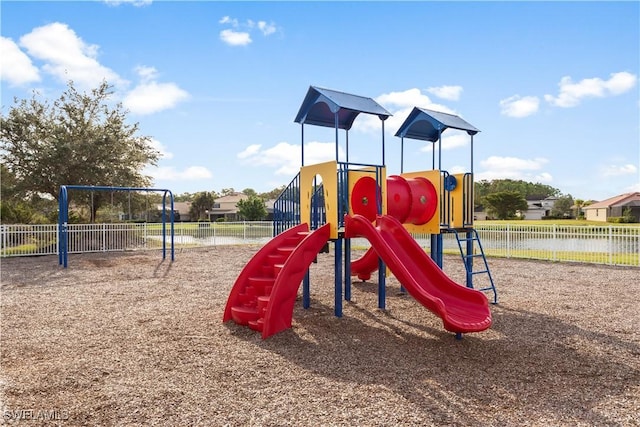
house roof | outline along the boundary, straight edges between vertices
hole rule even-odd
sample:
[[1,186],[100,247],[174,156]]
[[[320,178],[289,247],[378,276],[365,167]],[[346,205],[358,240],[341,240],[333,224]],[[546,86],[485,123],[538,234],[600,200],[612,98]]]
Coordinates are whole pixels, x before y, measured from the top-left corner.
[[627,193],[612,197],[596,203],[583,207],[583,210],[603,208],[608,208],[622,206],[640,206],[640,192],[633,192],[631,193]]
[[403,138],[405,137],[409,138],[434,142],[439,140],[440,134],[449,128],[466,131],[470,135],[474,135],[481,131],[461,118],[455,115],[414,107],[397,132],[395,136]]
[[355,95],[328,89],[310,86],[303,102],[294,121],[301,124],[308,124],[326,127],[336,127],[335,116],[337,112],[338,120],[338,128],[349,130],[357,116],[361,113],[376,115],[382,120],[386,120],[391,114],[375,101],[371,98]]
[[246,194],[239,192],[235,192],[237,193],[232,193],[215,199],[214,202],[217,203],[230,203],[237,202],[241,200],[247,199],[249,196],[245,195]]

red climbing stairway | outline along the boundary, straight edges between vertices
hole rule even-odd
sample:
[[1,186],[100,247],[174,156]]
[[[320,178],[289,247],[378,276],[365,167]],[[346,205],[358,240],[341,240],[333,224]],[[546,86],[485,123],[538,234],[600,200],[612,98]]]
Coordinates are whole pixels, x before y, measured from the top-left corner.
[[224,322],[232,320],[238,324],[247,326],[262,333],[262,339],[291,327],[293,310],[299,287],[310,265],[329,239],[330,235],[329,223],[316,230],[310,232],[308,224],[304,223],[291,228],[275,237],[259,250],[243,269],[237,279],[228,298],[223,318]]

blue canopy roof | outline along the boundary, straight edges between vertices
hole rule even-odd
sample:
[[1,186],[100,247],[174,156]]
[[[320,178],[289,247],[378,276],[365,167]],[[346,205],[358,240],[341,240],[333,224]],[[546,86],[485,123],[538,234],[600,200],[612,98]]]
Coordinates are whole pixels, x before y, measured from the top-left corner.
[[361,113],[378,115],[381,120],[386,120],[391,114],[371,98],[364,97],[327,89],[310,86],[305,98],[295,119],[295,123],[308,124],[327,127],[335,127],[335,113],[338,112],[338,128],[349,130],[357,116]]
[[481,131],[461,118],[455,115],[415,107],[396,133],[395,136],[405,138],[403,137],[433,142],[438,141],[440,134],[449,128],[466,131],[470,135],[474,135]]

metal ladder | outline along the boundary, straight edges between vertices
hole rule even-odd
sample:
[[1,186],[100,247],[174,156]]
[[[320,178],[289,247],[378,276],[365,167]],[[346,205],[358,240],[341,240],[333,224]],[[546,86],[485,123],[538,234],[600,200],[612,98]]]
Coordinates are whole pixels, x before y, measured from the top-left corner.
[[[473,276],[480,274],[487,274],[490,284],[491,285],[477,290],[482,291],[493,291],[493,304],[497,304],[498,300],[497,291],[488,265],[480,239],[477,230],[473,228],[469,229],[465,229],[462,237],[456,228],[446,230],[455,234],[458,245],[467,274],[467,286],[471,285],[473,288]],[[473,258],[482,258],[484,266],[484,270],[473,271]],[[479,253],[475,254],[473,252],[473,242],[477,242],[479,250]],[[471,249],[471,253],[467,253],[463,246],[462,242],[466,242],[464,246]],[[467,237],[467,233],[471,233],[471,237]],[[470,247],[466,244],[470,242]]]

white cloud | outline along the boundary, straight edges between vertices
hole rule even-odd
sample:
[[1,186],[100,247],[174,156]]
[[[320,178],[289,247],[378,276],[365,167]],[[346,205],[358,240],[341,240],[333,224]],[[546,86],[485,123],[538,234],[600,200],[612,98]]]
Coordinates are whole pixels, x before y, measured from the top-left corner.
[[130,4],[137,7],[147,6],[151,4],[152,4],[152,0],[104,0],[104,4],[105,3],[110,6],[118,6],[122,4]]
[[631,164],[625,164],[623,165],[606,165],[601,167],[600,171],[601,175],[605,177],[629,175],[637,173],[639,169],[635,165]]
[[252,156],[256,154],[260,151],[261,145],[259,144],[255,144],[248,146],[245,150],[237,154],[237,157],[241,159],[247,158]]
[[[276,169],[275,175],[294,175],[299,172],[301,164],[301,154],[300,145],[296,144],[290,144],[286,142],[280,142],[274,146],[263,150],[261,146],[256,144],[248,146],[245,150],[237,154],[237,157],[243,161],[243,163],[251,166],[265,166]],[[314,142],[305,143],[305,164],[313,164],[335,159],[335,143],[331,142]],[[345,155],[343,148],[339,146],[339,154],[342,159]]]
[[34,66],[31,60],[25,53],[21,51],[17,44],[9,38],[0,37],[0,55],[3,59],[1,64],[0,73],[0,79],[6,81],[11,85],[20,85],[28,83],[40,81],[40,77],[38,67]]
[[399,92],[392,92],[383,94],[374,99],[382,105],[389,108],[401,108],[418,106],[419,107],[428,108],[432,103],[429,97],[421,93],[420,89],[414,88]]
[[57,22],[36,28],[20,38],[20,45],[25,48],[29,55],[44,62],[42,69],[65,83],[71,79],[81,89],[96,88],[104,79],[115,86],[123,83],[120,77],[112,70],[100,64],[97,59],[99,49],[98,45],[90,45],[86,43],[72,30],[65,24]]
[[253,42],[248,32],[240,32],[229,29],[225,29],[220,32],[220,39],[225,43],[231,46],[245,46]]
[[[429,97],[416,88],[412,88],[401,92],[392,92],[380,95],[375,100],[393,115],[385,121],[385,130],[395,132],[402,124],[414,107],[418,107],[431,110],[443,112],[456,115],[455,111],[443,105],[432,102]],[[375,134],[380,132],[381,128],[380,120],[377,116],[361,114],[354,124],[354,130]]]
[[145,66],[136,66],[135,71],[143,82],[147,82],[150,81],[155,80],[158,74],[157,70],[155,67]]
[[228,28],[221,31],[219,35],[221,41],[231,46],[245,46],[250,44],[254,41],[251,37],[252,33],[259,31],[265,38],[277,32],[278,29],[275,23],[262,20],[256,21],[250,19],[242,23],[235,18],[224,16],[218,22],[219,24],[231,26],[232,30]]
[[165,146],[159,141],[153,138],[151,138],[150,142],[150,146],[154,149],[160,153],[160,158],[163,159],[171,159],[174,157],[173,153],[172,153],[168,151],[166,146]]
[[257,25],[258,29],[262,32],[264,36],[268,36],[276,32],[277,28],[274,23],[268,23],[264,21],[258,21]]
[[547,172],[541,170],[549,161],[544,158],[524,159],[513,157],[491,156],[484,160],[480,161],[480,165],[484,171],[475,173],[474,179],[477,181],[486,180],[505,179],[524,180],[530,182],[548,183],[552,181],[552,175]]
[[123,100],[123,105],[133,113],[140,114],[150,114],[172,108],[180,102],[188,98],[189,94],[174,83],[159,83],[155,81],[157,74],[157,70],[153,67],[143,66],[139,66],[135,69],[141,79],[141,83],[128,93]]
[[434,87],[429,87],[426,91],[440,98],[448,100],[456,101],[460,99],[461,94],[463,90],[462,86],[454,86],[444,85],[446,86]]
[[221,24],[229,24],[235,27],[236,27],[239,25],[237,19],[233,19],[228,16],[225,16],[218,21]]
[[[464,132],[451,129],[442,134],[442,149],[443,151],[466,146],[470,144],[470,136],[465,132]],[[427,152],[431,152],[433,148],[434,144],[428,141],[421,149],[420,151]]]
[[535,114],[538,110],[540,101],[538,97],[532,96],[528,96],[522,97],[518,95],[514,95],[499,102],[501,109],[501,114],[511,117],[520,118]]
[[200,166],[192,166],[182,170],[178,170],[174,167],[169,166],[167,167],[156,167],[147,169],[146,173],[156,180],[171,181],[191,181],[195,180],[208,179],[213,177],[213,175],[206,167]]
[[558,85],[559,87],[559,93],[557,97],[548,94],[544,97],[546,101],[555,106],[567,108],[579,105],[583,98],[594,97],[603,97],[620,95],[632,89],[637,84],[637,76],[627,72],[611,73],[609,80],[603,80],[597,77],[584,79],[574,84],[570,76],[563,77]]

